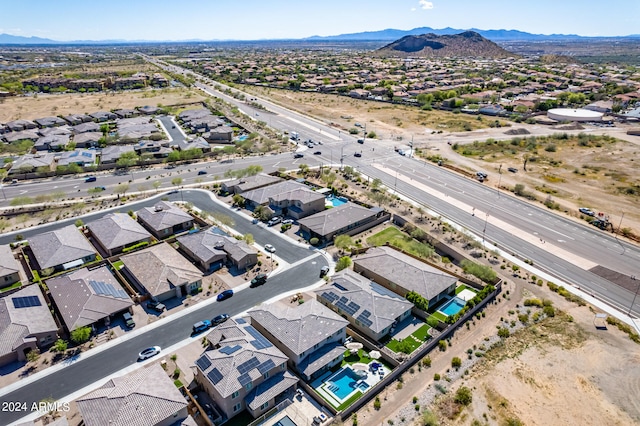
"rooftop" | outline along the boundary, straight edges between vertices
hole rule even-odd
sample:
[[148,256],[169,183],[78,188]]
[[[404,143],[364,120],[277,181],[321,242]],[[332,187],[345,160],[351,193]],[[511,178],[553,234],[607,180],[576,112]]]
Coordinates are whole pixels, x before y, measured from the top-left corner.
[[116,248],[126,246],[146,239],[151,238],[151,234],[127,214],[123,213],[111,213],[95,221],[88,223],[87,226],[95,238],[97,238],[103,246],[110,250]]
[[363,220],[370,218],[378,213],[376,210],[360,206],[350,202],[338,206],[299,220],[299,224],[305,226],[310,230],[320,235],[327,235]]
[[73,225],[69,225],[62,228],[52,231],[36,235],[29,239],[29,245],[38,263],[40,269],[55,267],[61,265],[96,254],[95,250],[81,232]]

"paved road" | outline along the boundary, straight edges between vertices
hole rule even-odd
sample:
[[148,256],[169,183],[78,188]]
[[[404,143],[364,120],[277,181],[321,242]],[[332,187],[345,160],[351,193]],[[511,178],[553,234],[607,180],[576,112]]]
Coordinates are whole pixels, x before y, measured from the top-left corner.
[[[253,225],[246,217],[226,207],[212,201],[204,191],[184,191],[184,201],[192,203],[203,210],[224,212],[235,220],[234,228],[243,233],[252,233],[257,243],[263,245],[268,242],[276,247],[278,256],[288,263],[302,262],[270,278],[266,284],[255,289],[249,288],[236,293],[233,297],[225,301],[206,304],[182,317],[171,319],[160,327],[149,330],[133,339],[124,341],[108,349],[90,356],[21,388],[0,397],[0,403],[7,401],[16,401],[27,402],[27,406],[47,398],[59,399],[134,364],[137,360],[138,351],[146,347],[156,345],[166,348],[182,341],[188,337],[192,326],[195,322],[223,313],[233,316],[276,296],[289,291],[303,288],[318,282],[320,267],[327,265],[326,259],[314,250],[299,246],[277,236],[273,230],[260,226]],[[0,424],[6,424],[17,420],[29,413],[2,413]],[[161,197],[160,196],[123,207],[123,210],[136,209],[151,205]],[[73,221],[74,219],[50,225],[45,228],[52,229]],[[86,217],[87,222],[107,213],[99,212]],[[180,194],[171,194],[172,201],[180,199]],[[0,242],[2,244],[7,237],[2,236]],[[30,231],[24,231],[24,235],[31,235]]]

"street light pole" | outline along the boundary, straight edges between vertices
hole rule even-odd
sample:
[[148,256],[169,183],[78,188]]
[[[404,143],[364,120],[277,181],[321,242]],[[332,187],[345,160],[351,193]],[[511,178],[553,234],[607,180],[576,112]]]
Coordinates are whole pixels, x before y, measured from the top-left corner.
[[[633,300],[629,309],[628,315],[631,316],[631,312],[633,307],[635,303],[636,298],[640,289],[640,280],[637,285]],[[636,277],[635,276],[631,276],[631,279],[635,281],[636,279]]]
[[498,196],[500,199],[500,193],[501,177],[502,173],[501,172],[502,164],[500,164],[499,169],[499,176],[498,189],[497,187],[498,192]]
[[485,221],[483,229],[483,235],[482,240],[483,248],[485,245],[485,236],[487,224],[488,219],[489,215],[489,212],[486,213]]
[[617,236],[620,231],[622,222],[624,217],[625,212],[622,212],[622,213],[618,228],[617,229],[615,234],[616,234],[615,238],[617,239]]

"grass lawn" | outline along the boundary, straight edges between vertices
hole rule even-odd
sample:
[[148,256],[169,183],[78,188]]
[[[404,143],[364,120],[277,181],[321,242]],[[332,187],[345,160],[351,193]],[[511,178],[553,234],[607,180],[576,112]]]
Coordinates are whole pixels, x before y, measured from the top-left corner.
[[412,238],[395,227],[391,226],[373,235],[366,240],[369,245],[376,246],[381,246],[388,242],[416,256],[427,259],[432,252],[432,248],[425,244],[423,244]]
[[112,263],[113,267],[117,270],[120,270],[124,265],[122,261],[120,260],[117,261]]
[[439,312],[435,312],[429,317],[433,317],[436,319],[441,321],[442,322],[446,322],[447,318],[447,316]]
[[425,324],[422,326],[412,334],[413,336],[419,340],[423,341],[427,340],[428,335],[428,331],[431,327],[427,324]]
[[359,349],[357,354],[351,354],[349,350],[344,353],[344,357],[341,366],[348,364],[353,364],[358,362],[367,364],[374,360],[368,357],[367,352],[363,349]]
[[395,339],[391,339],[385,346],[393,351],[397,353],[401,353],[400,346],[400,342],[405,342],[408,344],[409,352],[407,353],[411,353],[419,347],[423,343],[418,341],[411,337],[407,337],[401,341]]
[[2,288],[2,290],[0,290],[0,292],[3,292],[11,290],[17,288],[19,288],[22,284],[19,280],[18,282],[10,286]]
[[348,407],[352,404],[364,394],[360,391],[357,391],[353,396],[348,399],[342,404],[338,407],[337,408],[338,412],[342,411]]
[[463,284],[456,288],[455,293],[456,295],[463,291],[465,289],[477,294],[477,290],[474,289]]

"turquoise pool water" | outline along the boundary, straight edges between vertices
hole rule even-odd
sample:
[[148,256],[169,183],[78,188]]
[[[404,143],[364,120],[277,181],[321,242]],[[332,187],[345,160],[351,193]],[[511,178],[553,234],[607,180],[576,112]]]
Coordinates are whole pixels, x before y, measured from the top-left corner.
[[[330,384],[325,388],[336,396],[339,400],[343,400],[356,389],[356,382],[361,378],[349,368],[345,368],[330,379]],[[357,386],[360,390],[364,391],[370,386],[363,382]]]
[[326,198],[334,207],[336,207],[346,203],[349,200],[345,199],[347,198],[330,196]]
[[465,305],[467,303],[457,297],[455,297],[440,308],[439,311],[443,313],[448,316],[456,315]]
[[242,135],[238,137],[239,142],[240,141],[243,141],[247,139],[249,137],[246,135]]

